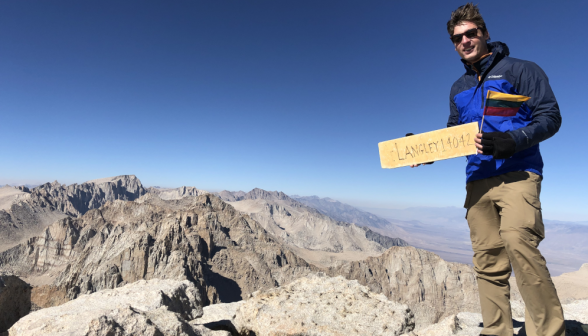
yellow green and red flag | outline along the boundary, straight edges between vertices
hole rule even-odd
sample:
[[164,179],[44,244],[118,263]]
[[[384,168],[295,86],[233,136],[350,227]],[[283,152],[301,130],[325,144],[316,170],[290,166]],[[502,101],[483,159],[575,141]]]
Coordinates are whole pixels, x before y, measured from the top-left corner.
[[520,107],[524,102],[528,101],[531,97],[520,95],[515,95],[492,91],[488,90],[485,107],[484,114],[494,116],[515,116],[517,113]]

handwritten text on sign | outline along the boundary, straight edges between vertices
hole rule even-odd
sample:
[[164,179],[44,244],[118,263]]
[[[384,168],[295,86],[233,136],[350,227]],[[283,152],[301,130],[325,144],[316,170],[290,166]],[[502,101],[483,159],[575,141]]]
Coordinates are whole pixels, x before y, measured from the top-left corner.
[[478,130],[478,122],[471,123],[457,126],[387,141],[379,142],[379,149],[382,168],[394,168],[416,164],[453,158],[477,153],[474,140]]

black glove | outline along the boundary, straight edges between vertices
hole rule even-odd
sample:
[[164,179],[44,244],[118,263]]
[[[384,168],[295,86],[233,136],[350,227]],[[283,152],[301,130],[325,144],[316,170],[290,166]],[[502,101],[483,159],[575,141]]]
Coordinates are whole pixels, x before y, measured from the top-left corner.
[[[424,165],[429,165],[434,163],[434,160],[433,162],[428,162],[422,164]],[[406,133],[405,137],[406,136],[411,136],[415,134],[413,133]]]
[[496,159],[506,159],[511,157],[515,153],[516,143],[512,136],[508,133],[500,132],[490,132],[488,133],[483,133],[482,136],[481,143],[483,147],[482,150],[483,154],[488,155],[492,155]]

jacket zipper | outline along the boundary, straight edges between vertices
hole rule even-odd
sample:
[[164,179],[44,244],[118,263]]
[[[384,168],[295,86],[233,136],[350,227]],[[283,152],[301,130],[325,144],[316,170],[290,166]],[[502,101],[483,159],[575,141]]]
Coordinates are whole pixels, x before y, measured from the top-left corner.
[[484,79],[482,77],[482,73],[480,73],[479,76],[479,83],[481,95],[481,107],[483,110],[484,106],[484,89],[483,85]]
[[481,107],[483,110],[484,106],[484,97],[483,90],[484,92],[483,87],[483,80],[480,84],[480,89],[481,87],[480,93],[481,91]]

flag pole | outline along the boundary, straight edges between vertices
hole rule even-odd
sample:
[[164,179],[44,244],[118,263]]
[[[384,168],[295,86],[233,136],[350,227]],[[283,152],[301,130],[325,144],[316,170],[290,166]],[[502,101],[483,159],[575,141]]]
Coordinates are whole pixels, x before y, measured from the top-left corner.
[[479,133],[482,133],[483,123],[484,125],[484,119],[487,107],[487,103],[490,90],[487,91],[486,100],[484,106],[483,115],[481,124],[480,128]]

